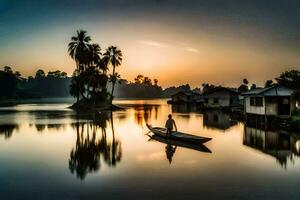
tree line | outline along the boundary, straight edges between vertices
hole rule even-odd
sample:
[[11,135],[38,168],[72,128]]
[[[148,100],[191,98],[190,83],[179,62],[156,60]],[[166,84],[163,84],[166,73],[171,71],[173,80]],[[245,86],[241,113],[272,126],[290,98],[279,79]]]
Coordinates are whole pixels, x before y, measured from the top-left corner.
[[[21,73],[17,71],[13,71],[12,67],[6,66],[0,72],[0,85],[1,83],[0,92],[1,92],[0,99],[19,99],[32,98],[71,97],[69,91],[74,92],[76,98],[76,85],[72,85],[74,77],[69,77],[66,72],[57,70],[46,72],[41,69],[37,70],[34,76],[23,77]],[[187,84],[176,87],[174,86],[164,89],[159,85],[158,80],[140,74],[131,81],[118,78],[115,84],[114,96],[118,98],[156,98],[169,97],[177,92],[190,90],[192,88]],[[81,89],[82,94],[81,98],[88,98],[89,93],[88,93]],[[112,83],[108,81],[106,89],[112,91]],[[85,73],[86,79],[89,79],[88,73]],[[83,75],[80,76],[83,80]]]
[[0,69],[0,99],[14,99],[37,98],[64,97],[68,97],[70,96],[68,92],[70,83],[71,83],[71,79],[67,75],[67,73],[58,70],[54,71],[50,71],[46,74],[44,70],[40,69],[36,71],[35,76],[31,76],[24,78],[19,71],[15,71],[9,66],[4,66],[2,71]]

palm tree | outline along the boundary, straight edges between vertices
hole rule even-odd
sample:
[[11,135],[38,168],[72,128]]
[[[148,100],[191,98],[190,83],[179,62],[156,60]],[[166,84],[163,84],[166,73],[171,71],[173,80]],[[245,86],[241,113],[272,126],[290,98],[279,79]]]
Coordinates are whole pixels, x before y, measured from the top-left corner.
[[87,35],[87,31],[83,30],[77,30],[76,35],[76,36],[71,37],[71,40],[69,44],[68,45],[68,50],[70,57],[76,61],[76,65],[78,72],[79,70],[80,65],[85,63],[86,55],[86,53],[89,47],[89,42],[91,41],[91,37]]
[[100,56],[102,55],[101,50],[101,46],[100,48],[99,44],[94,43],[94,44],[89,45],[89,55],[90,53],[89,60],[91,65],[95,64],[96,65],[100,62],[101,58]]
[[89,49],[89,42],[91,41],[91,37],[87,35],[87,31],[83,30],[77,30],[76,35],[76,36],[71,37],[71,40],[68,45],[68,51],[71,58],[75,60],[76,64],[76,68],[74,76],[76,79],[72,85],[71,86],[71,94],[75,96],[76,94],[77,98],[77,103],[79,100],[79,95],[83,93],[82,88],[84,88],[84,85],[82,85],[82,81],[80,79],[83,77],[79,77],[80,74],[83,70],[86,63],[87,53]]
[[[121,75],[120,77],[120,73],[119,75],[117,72],[113,74],[112,73],[109,77],[109,81],[112,83],[113,88],[116,82],[117,83],[120,83]],[[112,90],[113,93],[114,88]]]
[[98,63],[96,63],[96,66],[101,70],[103,74],[107,74],[108,68],[108,58],[106,57],[104,57],[100,59]]
[[[106,59],[108,64],[111,64],[113,68],[113,71],[112,76],[115,76],[115,68],[121,65],[122,59],[122,52],[118,48],[114,46],[110,46],[106,51],[104,54],[104,59]],[[112,101],[113,97],[114,90],[115,84],[116,82],[112,82],[111,99]]]
[[87,89],[88,94],[96,101],[96,93],[100,92],[101,91],[105,88],[106,90],[106,85],[108,78],[106,74],[101,73],[97,67],[95,66],[91,66],[83,72],[85,78],[85,82],[88,88]]

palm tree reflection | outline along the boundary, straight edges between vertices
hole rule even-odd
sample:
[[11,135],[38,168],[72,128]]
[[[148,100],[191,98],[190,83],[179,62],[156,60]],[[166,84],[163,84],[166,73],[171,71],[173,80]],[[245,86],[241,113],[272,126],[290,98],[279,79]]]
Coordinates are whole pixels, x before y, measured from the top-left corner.
[[7,139],[11,137],[12,136],[15,129],[18,129],[18,126],[13,124],[10,124],[6,125],[0,125],[0,135],[4,135],[4,138]]
[[[117,163],[121,161],[122,153],[121,143],[115,136],[114,128],[113,123],[113,117],[112,113],[101,113],[93,116],[93,120],[87,123],[81,123],[77,122],[75,125],[77,134],[76,146],[72,150],[70,154],[69,163],[69,168],[71,173],[75,173],[79,179],[83,180],[89,172],[90,173],[95,172],[99,170],[101,165],[101,157],[104,162],[109,166],[116,166]],[[110,138],[106,131],[107,129],[107,123],[110,119],[111,124],[112,134]]]

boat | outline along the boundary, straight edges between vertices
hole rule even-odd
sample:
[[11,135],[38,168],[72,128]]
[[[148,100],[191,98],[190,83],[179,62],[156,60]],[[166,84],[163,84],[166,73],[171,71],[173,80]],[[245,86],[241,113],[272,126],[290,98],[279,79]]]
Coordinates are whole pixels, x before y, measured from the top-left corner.
[[209,153],[211,153],[211,150],[202,144],[197,144],[183,141],[175,140],[171,138],[162,137],[158,135],[151,135],[153,136],[149,136],[151,140],[154,140],[169,145],[181,147],[191,149],[198,151]]
[[172,131],[171,136],[167,136],[167,130],[166,128],[156,127],[151,126],[153,125],[146,124],[150,131],[154,133],[156,135],[166,138],[170,138],[176,140],[188,142],[193,143],[204,143],[210,141],[212,138],[205,137],[193,135],[176,131]]

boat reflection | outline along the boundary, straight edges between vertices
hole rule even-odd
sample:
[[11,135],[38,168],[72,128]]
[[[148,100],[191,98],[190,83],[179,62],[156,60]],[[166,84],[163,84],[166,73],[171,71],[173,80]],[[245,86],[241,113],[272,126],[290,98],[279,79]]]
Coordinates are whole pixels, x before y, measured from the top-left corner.
[[282,131],[278,131],[270,129],[264,130],[265,129],[260,129],[256,127],[245,126],[243,140],[243,144],[250,147],[258,150],[265,154],[269,155],[276,159],[280,166],[286,168],[289,161],[292,163],[294,163],[295,158],[300,157],[300,136],[296,134],[293,134]]
[[204,145],[202,144],[198,144],[187,142],[176,140],[169,138],[161,137],[157,135],[149,135],[150,139],[150,141],[155,141],[166,144],[166,148],[165,146],[166,152],[166,156],[170,163],[171,165],[172,159],[173,157],[178,146],[179,147],[180,147],[194,150],[207,153],[211,153],[211,150]]
[[[96,172],[100,169],[101,163],[100,164],[101,158],[109,166],[114,167],[121,161],[122,155],[121,140],[116,139],[114,130],[112,113],[108,113],[104,112],[104,113],[93,115],[97,117],[91,121],[84,123],[80,123],[78,122],[73,125],[76,131],[77,136],[76,143],[75,147],[71,151],[69,161],[69,168],[71,173],[75,173],[78,178],[82,180],[85,178],[88,173]],[[111,127],[111,138],[107,133],[107,125],[110,120]]]

